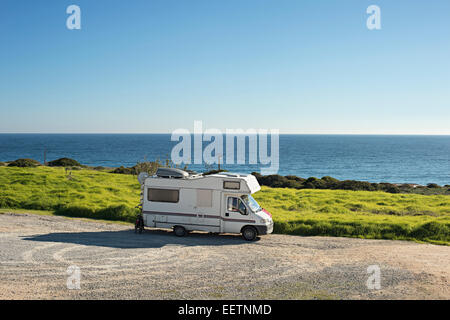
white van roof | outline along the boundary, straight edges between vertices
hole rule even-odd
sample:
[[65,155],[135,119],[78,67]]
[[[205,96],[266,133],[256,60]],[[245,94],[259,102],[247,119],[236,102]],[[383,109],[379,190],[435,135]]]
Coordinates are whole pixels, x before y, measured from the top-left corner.
[[[247,175],[232,173],[217,173],[219,174],[205,175],[207,176],[199,175],[195,175],[184,178],[169,178],[158,176],[147,177],[144,182],[145,186],[152,187],[183,188],[200,189],[210,189],[230,192],[251,194],[260,190],[261,188],[256,178],[252,175]],[[238,184],[234,183],[232,182],[239,182]],[[231,182],[227,184],[226,182]]]

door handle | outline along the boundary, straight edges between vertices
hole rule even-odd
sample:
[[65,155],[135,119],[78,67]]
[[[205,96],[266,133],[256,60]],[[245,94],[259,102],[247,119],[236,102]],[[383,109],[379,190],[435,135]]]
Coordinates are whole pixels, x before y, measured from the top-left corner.
[[229,214],[228,211],[227,213],[226,211],[225,216],[227,216],[228,218]]

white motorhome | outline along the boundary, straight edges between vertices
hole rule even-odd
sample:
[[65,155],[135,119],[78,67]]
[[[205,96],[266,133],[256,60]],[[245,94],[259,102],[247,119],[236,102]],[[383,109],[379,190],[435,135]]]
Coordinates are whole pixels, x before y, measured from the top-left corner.
[[196,230],[217,233],[241,233],[244,238],[249,241],[256,239],[258,235],[268,234],[273,231],[273,221],[270,213],[260,207],[251,195],[261,189],[259,184],[253,175],[244,175],[225,173],[208,175],[194,174],[176,168],[159,168],[155,176],[149,176],[145,173],[141,173],[138,177],[141,187],[141,197],[142,215],[136,222],[136,231],[141,233],[144,227],[167,228],[173,228],[175,235],[184,236],[187,232]]

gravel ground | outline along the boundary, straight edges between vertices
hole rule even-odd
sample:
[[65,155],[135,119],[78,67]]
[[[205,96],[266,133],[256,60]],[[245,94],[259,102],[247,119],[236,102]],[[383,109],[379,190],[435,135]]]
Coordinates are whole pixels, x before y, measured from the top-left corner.
[[[130,225],[126,225],[30,214],[0,214],[0,299],[225,299],[450,299],[450,247],[399,241],[354,239],[327,237],[307,237],[280,235],[263,236],[258,241],[250,243],[235,235],[212,235],[204,233],[193,233],[183,238],[177,238],[171,232],[162,230],[147,230],[142,234],[136,234]],[[368,289],[366,283],[370,275],[367,271],[369,265],[378,265],[381,272],[381,289]],[[67,268],[74,265],[81,269],[80,290],[67,288]]]

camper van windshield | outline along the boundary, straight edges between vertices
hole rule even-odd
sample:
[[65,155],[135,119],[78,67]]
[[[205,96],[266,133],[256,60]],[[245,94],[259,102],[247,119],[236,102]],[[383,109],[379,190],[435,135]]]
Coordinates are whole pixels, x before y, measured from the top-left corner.
[[244,202],[252,211],[256,213],[262,209],[255,199],[250,195],[244,195],[240,197]]

